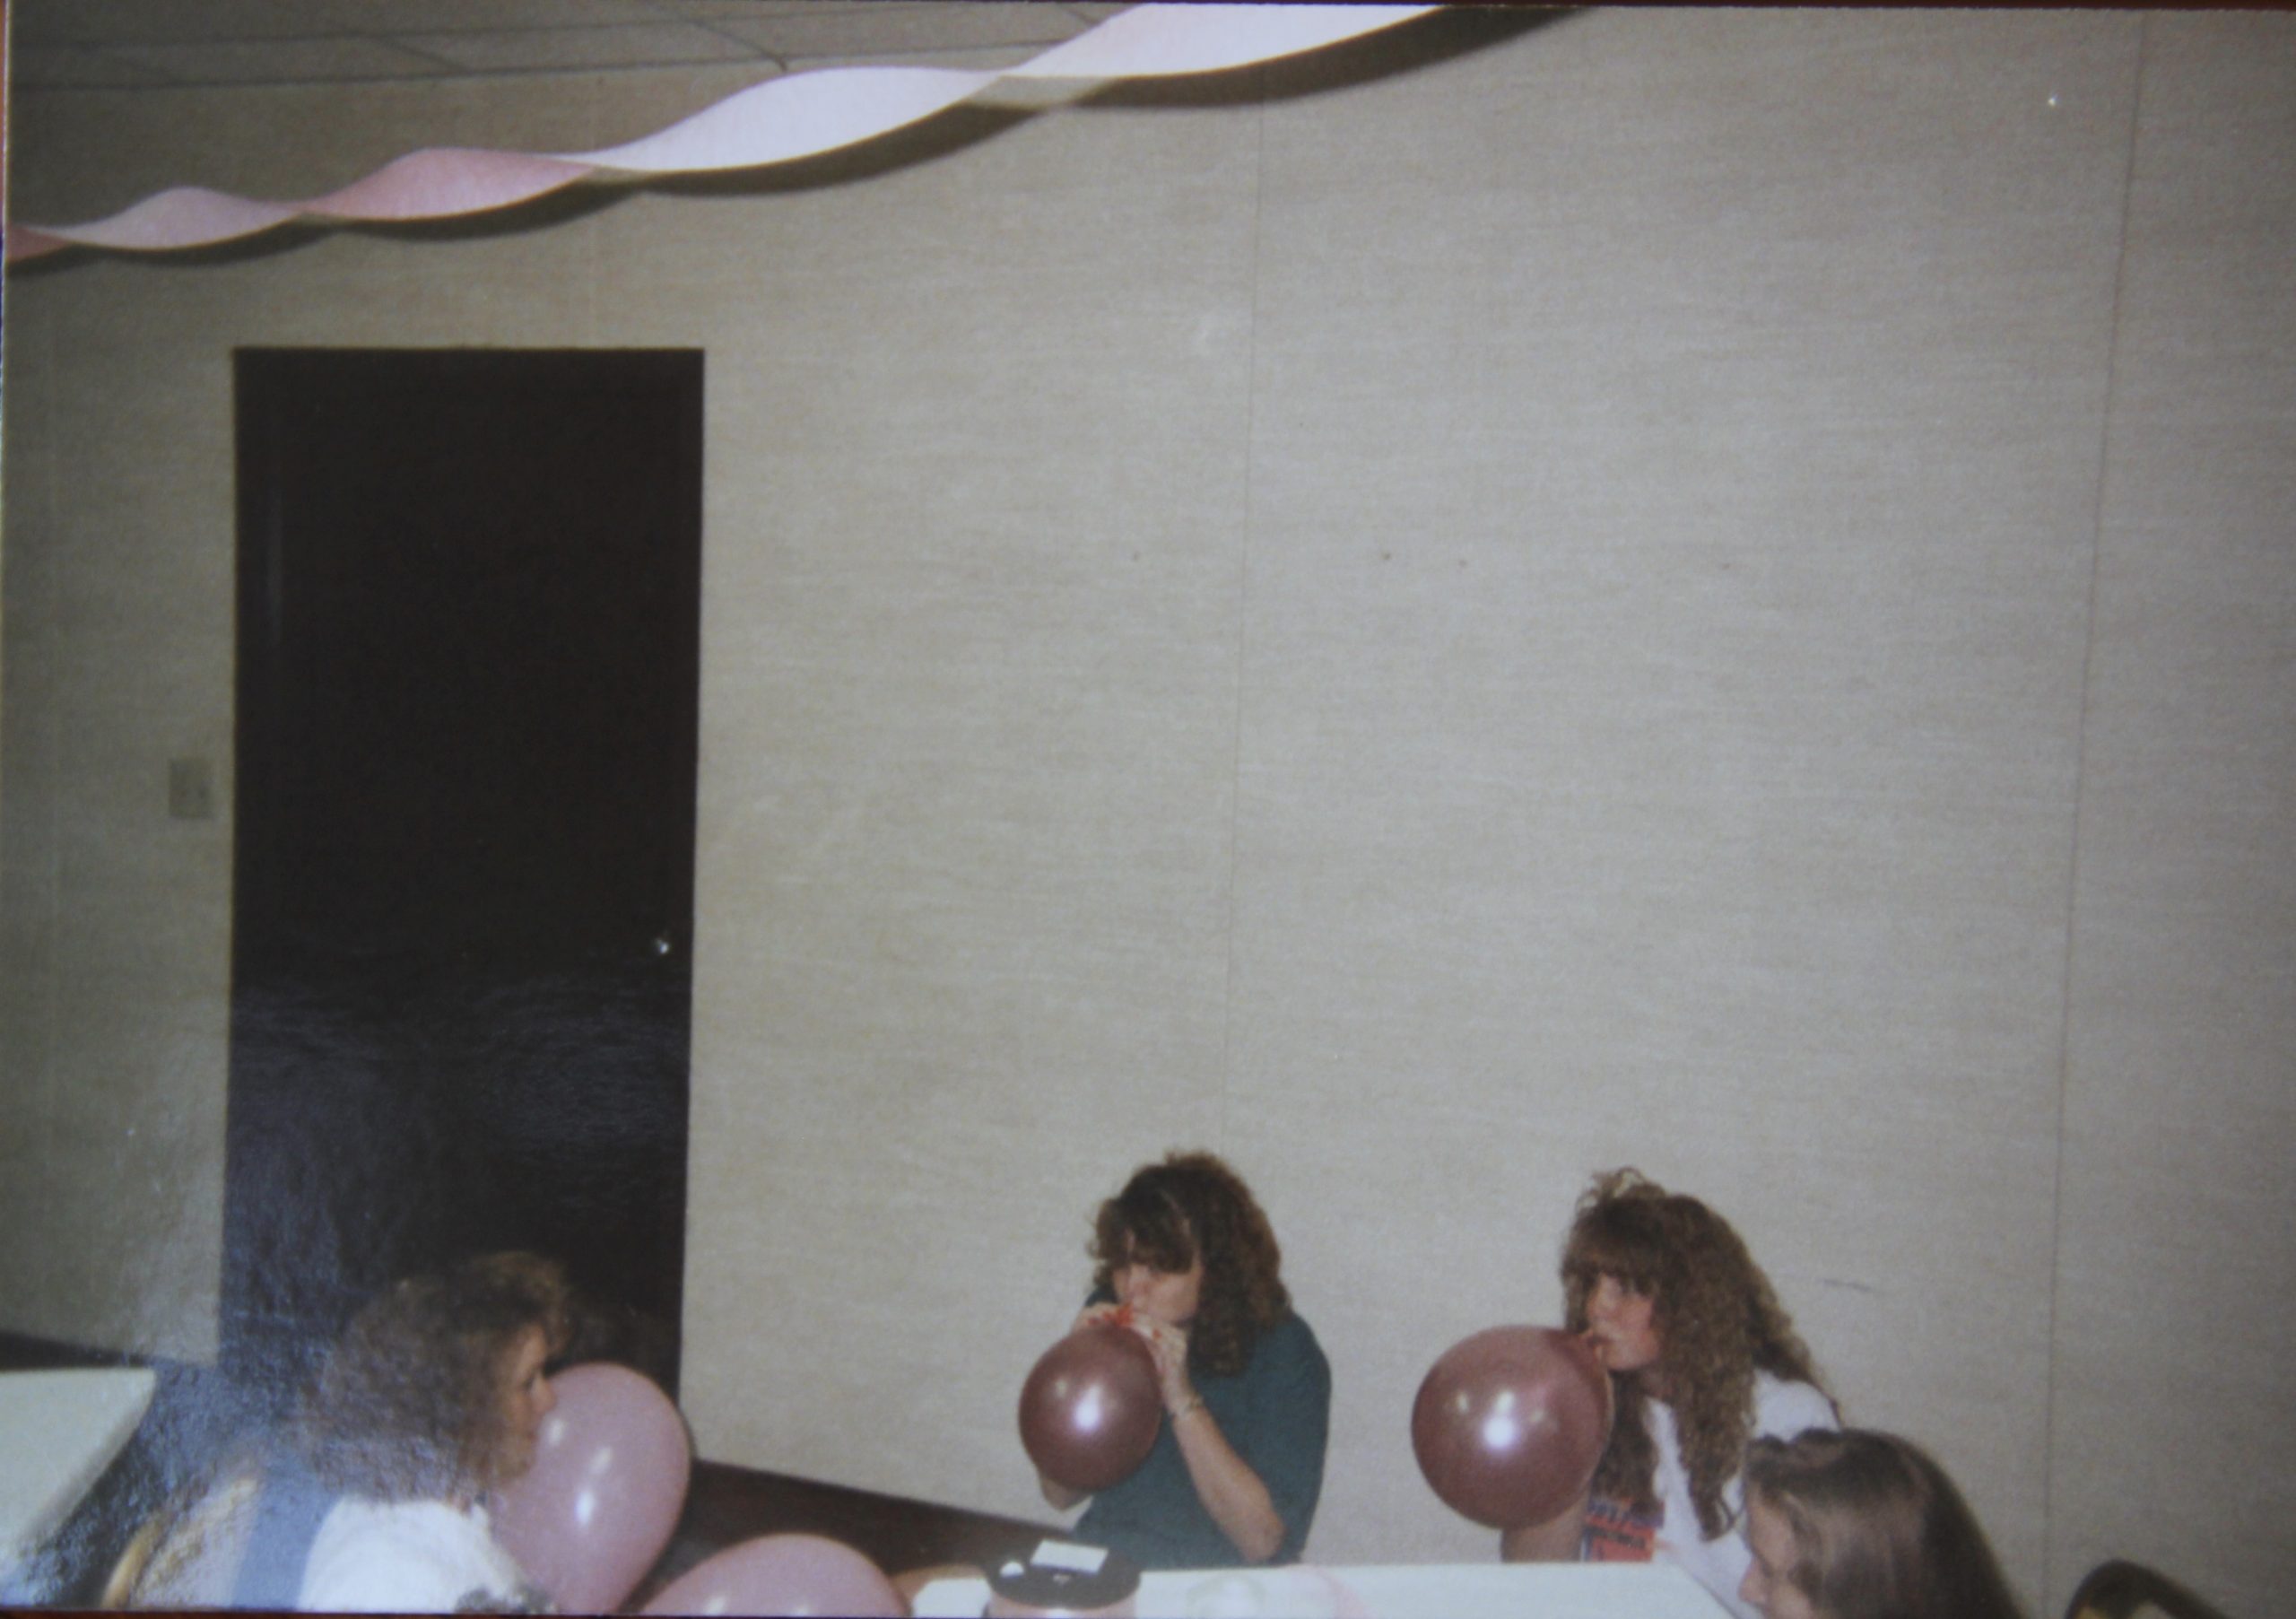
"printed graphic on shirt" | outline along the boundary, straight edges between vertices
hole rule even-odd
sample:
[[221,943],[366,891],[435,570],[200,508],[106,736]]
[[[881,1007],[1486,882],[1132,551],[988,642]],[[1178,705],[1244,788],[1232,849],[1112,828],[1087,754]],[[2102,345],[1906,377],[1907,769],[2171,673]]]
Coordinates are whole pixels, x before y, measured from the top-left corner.
[[1638,1511],[1625,1503],[1598,1496],[1590,1501],[1582,1528],[1581,1561],[1589,1562],[1649,1562],[1653,1558],[1657,1536],[1663,1520],[1662,1510]]

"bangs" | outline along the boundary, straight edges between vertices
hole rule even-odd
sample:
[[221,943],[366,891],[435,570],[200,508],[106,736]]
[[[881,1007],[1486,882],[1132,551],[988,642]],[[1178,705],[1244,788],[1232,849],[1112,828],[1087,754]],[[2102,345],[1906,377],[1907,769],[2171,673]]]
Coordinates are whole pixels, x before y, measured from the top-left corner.
[[1663,1249],[1653,1234],[1633,1229],[1633,1223],[1604,1216],[1616,1210],[1592,1211],[1572,1232],[1561,1268],[1568,1283],[1591,1289],[1600,1275],[1614,1275],[1630,1292],[1656,1297],[1663,1267]]
[[1197,1249],[1185,1218],[1172,1199],[1151,1193],[1136,1193],[1105,1203],[1096,1222],[1095,1257],[1111,1270],[1135,1261],[1163,1274],[1187,1271],[1197,1258]]

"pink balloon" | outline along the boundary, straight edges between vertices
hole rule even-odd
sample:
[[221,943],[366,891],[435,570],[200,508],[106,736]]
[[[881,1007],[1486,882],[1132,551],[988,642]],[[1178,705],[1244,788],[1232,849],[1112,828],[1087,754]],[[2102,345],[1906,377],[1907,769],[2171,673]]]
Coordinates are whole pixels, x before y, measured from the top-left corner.
[[754,1538],[717,1554],[664,1589],[641,1612],[654,1615],[848,1615],[855,1619],[907,1619],[908,1606],[886,1578],[865,1556],[833,1540],[809,1535],[787,1534]]
[[496,1537],[531,1579],[547,1591],[561,1613],[604,1613],[616,1609],[646,1574],[666,1545],[682,1510],[691,1469],[690,1441],[680,1413],[661,1389],[643,1376],[622,1366],[597,1363],[577,1366],[551,1380],[558,1405],[544,1423],[532,1468],[500,1492],[492,1520]]
[[1487,1527],[1508,1529],[1545,1522],[1567,1507],[1589,1483],[1607,1443],[1613,1413],[1607,1371],[1582,1337],[1538,1326],[1509,1326],[1477,1332],[1445,1351],[1424,1378],[1411,1413],[1411,1439],[1422,1471],[1439,1498],[1465,1516]]
[[1159,1437],[1164,1414],[1152,1354],[1144,1339],[1127,1327],[1103,1322],[1076,1329],[1042,1354],[1025,1380],[1018,1407],[1018,1426],[1024,1449],[1042,1475],[1074,1491],[1095,1494],[1133,1474],[1145,1460]]

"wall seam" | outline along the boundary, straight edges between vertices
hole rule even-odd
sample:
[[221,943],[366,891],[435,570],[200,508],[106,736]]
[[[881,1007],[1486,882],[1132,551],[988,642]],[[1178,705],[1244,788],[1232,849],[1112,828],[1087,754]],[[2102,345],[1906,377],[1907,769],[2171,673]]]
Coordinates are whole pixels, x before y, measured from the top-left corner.
[[[22,814],[40,821],[45,856],[36,874],[38,919],[33,971],[39,974],[39,988],[28,1014],[32,1024],[11,1062],[30,1067],[33,1079],[30,1105],[14,1110],[29,1116],[33,1172],[42,1179],[36,1197],[48,1203],[47,1177],[57,1157],[57,1031],[59,1019],[63,859],[60,840],[64,729],[59,716],[62,685],[56,670],[62,658],[50,648],[45,700],[33,705],[29,726],[19,729],[43,757],[31,779],[43,796],[27,807],[20,787],[15,803]],[[34,372],[47,389],[26,396],[20,376],[15,409],[37,408],[48,421],[38,465],[23,469],[22,485],[39,512],[30,529],[45,553],[32,571],[33,598],[25,600],[25,534],[11,535],[7,595],[22,622],[34,618],[52,635],[57,618],[57,566],[63,549],[57,526],[64,506],[61,490],[57,347],[53,321],[33,326],[42,354]],[[14,1330],[68,1338],[56,1312],[57,1272],[54,1254],[44,1250],[34,1255],[22,1294],[12,1300],[6,1324]],[[20,688],[11,694],[18,706],[26,701]],[[23,343],[21,328],[11,344]]]
[[[62,722],[62,657],[53,653],[42,741],[48,789],[42,808],[47,854],[44,929],[47,973],[41,998],[41,1026],[39,1031],[39,1116],[44,1135],[44,1162],[57,1155],[57,1124],[60,1104],[57,1075],[62,973],[64,858],[62,839],[65,727]],[[49,424],[43,446],[41,494],[46,508],[41,524],[48,555],[40,571],[41,621],[51,627],[58,622],[58,561],[65,551],[60,526],[65,507],[63,490],[63,371],[55,321],[49,321],[42,331]]]
[[1252,69],[1259,91],[1254,109],[1253,195],[1250,206],[1251,239],[1248,272],[1249,304],[1245,346],[1246,375],[1242,512],[1236,596],[1235,695],[1232,720],[1221,1063],[1215,1139],[1222,1152],[1230,1151],[1230,1103],[1234,1084],[1233,1036],[1236,1016],[1235,986],[1238,871],[1243,802],[1243,741],[1251,548],[1255,527],[1254,473],[1257,457],[1257,405],[1259,387],[1258,345],[1263,273],[1262,248],[1266,115],[1265,69]]
[[2104,358],[2105,365],[2089,534],[2091,552],[2074,761],[2070,847],[2066,868],[2066,939],[2060,998],[2060,1024],[2055,1148],[2051,1190],[2050,1264],[2047,1330],[2048,1356],[2043,1404],[2044,1471],[2041,1483],[2042,1569],[2045,1600],[2061,1601],[2059,1578],[2060,1540],[2054,1495],[2059,1465],[2057,1402],[2060,1303],[2063,1291],[2066,1138],[2072,1082],[2081,869],[2092,690],[2096,663],[2100,575],[2118,391],[2117,363],[2121,344],[2123,302],[2149,43],[2149,17],[2136,18],[2135,63],[2121,181],[2118,230]]

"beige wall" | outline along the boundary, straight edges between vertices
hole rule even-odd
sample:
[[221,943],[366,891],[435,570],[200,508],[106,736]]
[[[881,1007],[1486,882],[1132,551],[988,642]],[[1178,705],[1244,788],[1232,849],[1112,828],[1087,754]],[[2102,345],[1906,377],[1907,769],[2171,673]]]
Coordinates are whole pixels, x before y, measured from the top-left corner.
[[[1136,1162],[1176,1143],[1222,1147],[1262,1190],[1338,1378],[1330,1480],[1310,1554],[1326,1562],[1487,1556],[1414,1474],[1404,1414],[1434,1354],[1477,1326],[1555,1315],[1554,1242],[1588,1171],[1627,1161],[1715,1200],[1763,1258],[1855,1419],[1915,1432],[1961,1476],[2028,1595],[2053,1608],[2089,1562],[2135,1554],[2256,1615],[2294,1578],[2288,1162],[2296,1025],[2289,628],[2296,620],[2296,22],[2270,14],[1593,13],[1323,95],[1052,111],[920,165],[839,187],[629,197],[551,230],[419,244],[340,235],[232,265],[94,262],[10,283],[1,1056],[12,1122],[0,1148],[0,1327],[203,1354],[214,1335],[230,824],[165,819],[165,760],[230,747],[229,350],[237,344],[700,345],[709,358],[688,1405],[706,1454],[1009,1511],[1038,1511],[1010,1414],[1020,1374],[1074,1310],[1088,1208]],[[665,123],[737,81],[668,74],[420,90],[27,96],[17,110],[18,216],[87,217],[182,180],[285,195],[320,189],[415,144],[584,145]]]

